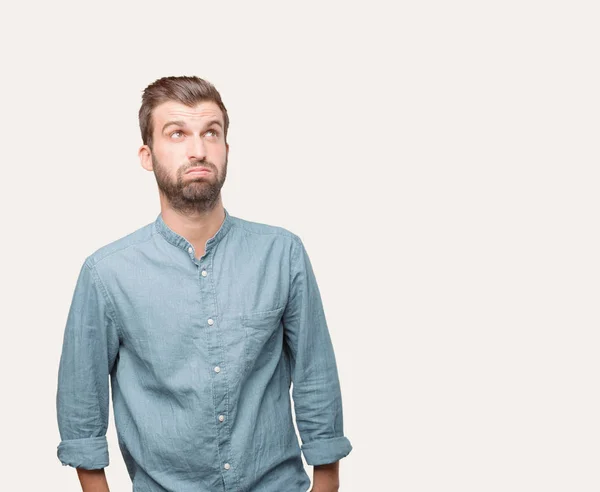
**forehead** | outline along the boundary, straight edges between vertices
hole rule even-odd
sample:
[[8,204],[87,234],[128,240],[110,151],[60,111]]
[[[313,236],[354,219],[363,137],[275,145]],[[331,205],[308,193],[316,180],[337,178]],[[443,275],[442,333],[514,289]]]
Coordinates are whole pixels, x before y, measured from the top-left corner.
[[175,120],[180,120],[188,122],[189,124],[202,123],[208,120],[218,119],[223,126],[223,116],[221,111],[217,104],[212,101],[204,101],[199,103],[192,107],[175,101],[167,101],[157,106],[153,112],[153,118],[155,125],[155,129],[160,127],[168,121]]

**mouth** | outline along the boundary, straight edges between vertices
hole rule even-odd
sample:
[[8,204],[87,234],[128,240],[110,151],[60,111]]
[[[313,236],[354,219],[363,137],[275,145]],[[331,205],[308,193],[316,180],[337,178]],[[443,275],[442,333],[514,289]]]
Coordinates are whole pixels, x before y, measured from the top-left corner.
[[212,172],[210,169],[202,167],[195,167],[186,171],[185,175],[201,175],[208,174]]

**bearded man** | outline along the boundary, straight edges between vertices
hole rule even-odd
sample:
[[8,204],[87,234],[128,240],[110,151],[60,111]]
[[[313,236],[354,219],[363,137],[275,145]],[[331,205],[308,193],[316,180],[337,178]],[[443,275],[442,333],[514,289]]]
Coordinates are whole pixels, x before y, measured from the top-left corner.
[[[92,252],[81,265],[65,328],[56,395],[57,415],[61,440],[56,452],[62,464],[76,468],[83,491],[109,491],[104,468],[109,465],[107,439],[110,385],[118,442],[135,492],[252,492],[306,492],[312,483],[303,466],[302,455],[313,468],[312,492],[333,492],[339,490],[339,461],[353,449],[343,430],[342,402],[335,356],[316,279],[306,250],[299,236],[286,229],[233,216],[223,207],[221,191],[227,176],[229,115],[215,86],[197,77],[164,77],[151,84],[144,91],[138,119],[143,143],[138,152],[143,169],[153,172],[158,186],[161,211],[154,221]],[[302,445],[298,440],[292,414],[292,402]]]

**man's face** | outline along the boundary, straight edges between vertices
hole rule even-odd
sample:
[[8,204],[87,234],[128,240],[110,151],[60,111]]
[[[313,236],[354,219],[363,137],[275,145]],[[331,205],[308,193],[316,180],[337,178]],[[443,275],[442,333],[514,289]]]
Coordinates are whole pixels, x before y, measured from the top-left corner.
[[[211,101],[201,102],[192,108],[174,101],[168,101],[156,107],[153,112],[153,144],[150,152],[151,166],[159,188],[174,209],[187,213],[206,211],[212,209],[220,196],[220,191],[226,178],[229,145],[225,143],[223,125],[223,116],[219,107]],[[196,167],[205,167],[207,171],[197,173],[188,171]]]

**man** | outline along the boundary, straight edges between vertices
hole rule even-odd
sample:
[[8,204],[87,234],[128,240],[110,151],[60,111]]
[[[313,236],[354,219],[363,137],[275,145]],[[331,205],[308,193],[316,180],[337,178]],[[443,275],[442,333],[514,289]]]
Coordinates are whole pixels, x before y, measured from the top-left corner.
[[[103,468],[109,465],[106,435],[109,413],[109,378],[119,446],[135,491],[213,492],[217,491],[306,492],[311,483],[302,465],[301,450],[308,464],[314,465],[312,492],[333,492],[339,489],[339,460],[350,453],[352,446],[343,433],[342,402],[335,357],[316,280],[305,247],[297,235],[281,227],[252,222],[230,215],[221,202],[221,190],[226,177],[229,146],[226,141],[229,122],[227,111],[215,86],[197,77],[165,77],[145,88],[139,115],[143,144],[138,152],[143,169],[153,171],[158,185],[161,210],[155,221],[99,249],[86,258],[80,270],[66,324],[58,375],[57,412],[61,440],[56,454],[62,463],[76,468],[84,491],[109,491]],[[289,390],[293,381],[292,394],[301,448],[293,424]]]

